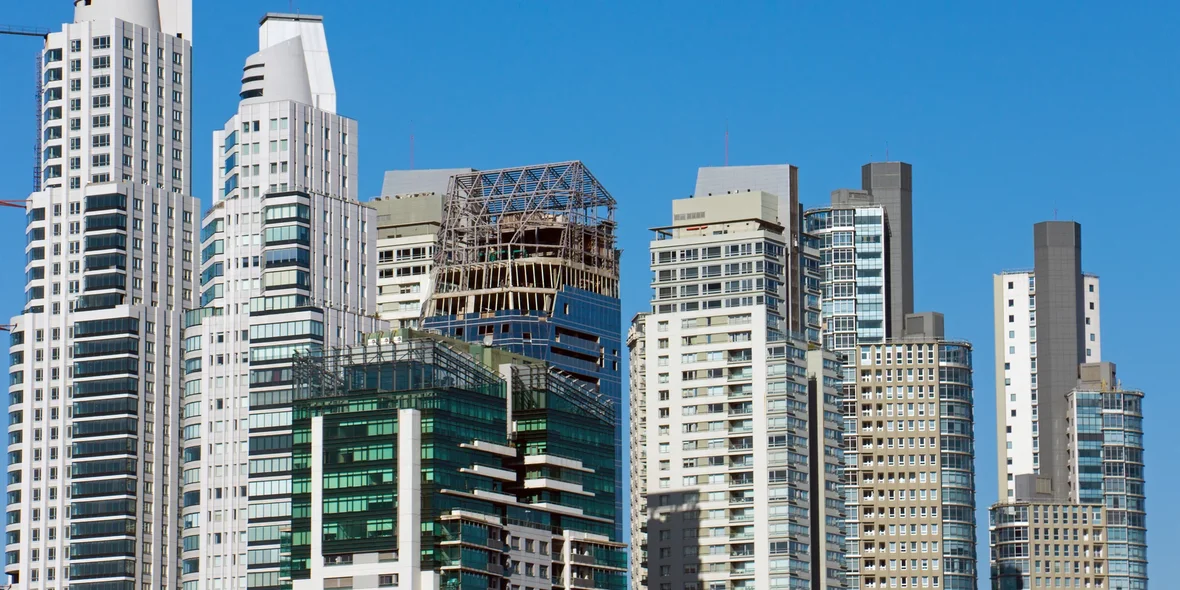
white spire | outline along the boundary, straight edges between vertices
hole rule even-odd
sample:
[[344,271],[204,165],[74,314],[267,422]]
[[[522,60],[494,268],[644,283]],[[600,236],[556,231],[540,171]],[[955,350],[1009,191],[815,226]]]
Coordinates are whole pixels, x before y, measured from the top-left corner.
[[114,18],[191,40],[192,30],[192,0],[75,0],[75,22],[82,22]]
[[279,100],[290,100],[310,105],[329,112],[336,113],[336,93],[322,17],[271,13],[262,19],[259,34],[260,51],[247,59],[243,79],[242,95],[243,101],[269,102]]

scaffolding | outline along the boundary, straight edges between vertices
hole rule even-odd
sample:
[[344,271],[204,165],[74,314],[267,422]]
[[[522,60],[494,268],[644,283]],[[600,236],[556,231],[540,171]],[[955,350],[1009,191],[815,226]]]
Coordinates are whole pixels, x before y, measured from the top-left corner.
[[423,313],[436,316],[490,315],[501,310],[552,313],[556,294],[564,287],[572,287],[609,297],[618,297],[619,252],[616,247],[615,201],[580,161],[468,173],[451,178],[434,260],[435,294]]

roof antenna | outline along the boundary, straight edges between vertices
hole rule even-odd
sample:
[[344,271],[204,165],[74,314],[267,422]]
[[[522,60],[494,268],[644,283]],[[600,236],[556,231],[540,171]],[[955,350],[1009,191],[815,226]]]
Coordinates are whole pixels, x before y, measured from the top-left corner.
[[413,128],[413,124],[411,120],[410,127],[410,136],[409,167],[412,171],[415,166],[415,138]]
[[728,121],[726,121],[725,131],[724,148],[724,166],[729,167],[729,136]]
[[887,140],[886,145],[885,158],[885,162],[888,163],[889,161],[889,144]]

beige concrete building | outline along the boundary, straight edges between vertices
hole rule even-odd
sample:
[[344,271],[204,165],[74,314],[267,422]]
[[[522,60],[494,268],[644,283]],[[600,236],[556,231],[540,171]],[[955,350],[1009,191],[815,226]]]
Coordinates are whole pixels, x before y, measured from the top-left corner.
[[471,172],[470,168],[454,169],[400,170],[386,171],[381,194],[369,203],[377,212],[378,284],[378,305],[380,318],[389,322],[393,328],[418,328],[423,306],[431,293],[434,250],[442,220],[444,199],[453,175]]
[[965,342],[944,340],[941,314],[908,314],[904,336],[879,344],[859,346],[855,361],[857,382],[851,398],[845,397],[845,416],[856,418],[845,423],[846,478],[848,587],[853,588],[939,588],[957,590],[976,589],[971,345]]
[[[1052,500],[1052,488],[1048,479],[1024,475],[1017,477],[1017,501],[993,507],[991,513],[992,586],[994,590],[1019,590],[1043,588],[1077,588],[1100,589],[1114,586],[1108,583],[1106,513],[1103,506],[1067,503]],[[1025,489],[1035,485],[1037,490]]]

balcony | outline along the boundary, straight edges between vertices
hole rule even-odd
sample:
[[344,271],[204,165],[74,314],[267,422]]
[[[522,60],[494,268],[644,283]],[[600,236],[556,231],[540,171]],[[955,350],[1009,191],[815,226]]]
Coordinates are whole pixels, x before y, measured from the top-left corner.
[[754,498],[752,492],[731,492],[729,500],[729,504],[749,504],[754,502]]

